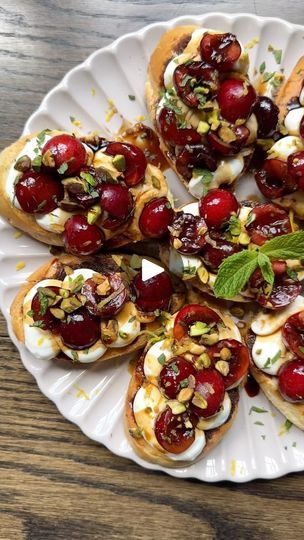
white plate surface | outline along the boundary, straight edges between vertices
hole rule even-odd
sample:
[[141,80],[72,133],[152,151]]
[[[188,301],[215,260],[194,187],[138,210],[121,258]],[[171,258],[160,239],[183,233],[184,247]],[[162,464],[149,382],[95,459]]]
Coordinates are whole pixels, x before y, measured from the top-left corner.
[[[66,370],[52,362],[41,361],[32,356],[18,343],[13,335],[9,315],[9,306],[19,287],[30,273],[48,259],[49,254],[47,248],[24,235],[15,239],[15,231],[0,219],[0,306],[8,322],[9,334],[19,351],[25,367],[35,378],[42,392],[55,403],[62,415],[79,426],[88,437],[103,444],[114,453],[133,460],[147,468],[161,470],[180,478],[192,477],[209,482],[227,480],[242,482],[257,478],[274,478],[290,472],[304,470],[304,433],[294,427],[282,434],[283,416],[272,407],[261,393],[256,398],[250,398],[242,391],[238,417],[232,428],[221,443],[207,457],[191,467],[171,470],[148,464],[136,456],[126,439],[123,426],[123,407],[129,376],[127,360],[77,369]],[[57,87],[46,96],[39,108],[29,119],[25,127],[24,134],[47,128],[75,129],[69,117],[73,117],[81,124],[80,131],[98,130],[106,135],[118,129],[121,119],[117,113],[109,122],[105,122],[108,98],[112,99],[120,113],[131,122],[141,115],[147,116],[143,96],[148,58],[163,32],[172,27],[184,24],[198,24],[206,27],[234,32],[244,45],[254,38],[258,38],[258,44],[249,50],[251,62],[251,73],[265,60],[268,71],[274,71],[277,67],[272,53],[267,50],[270,43],[275,49],[283,49],[282,66],[288,74],[303,51],[304,28],[276,19],[267,19],[245,14],[228,16],[217,12],[201,16],[182,17],[165,23],[153,24],[135,33],[123,36],[110,46],[96,52],[83,63],[68,73]],[[175,196],[186,202],[189,198],[171,171],[168,176]],[[243,185],[242,195],[253,191],[247,180]],[[249,412],[252,406],[266,409],[265,413]],[[20,260],[26,263],[25,268],[17,272],[16,265]],[[135,95],[136,99],[132,102],[127,95]]]

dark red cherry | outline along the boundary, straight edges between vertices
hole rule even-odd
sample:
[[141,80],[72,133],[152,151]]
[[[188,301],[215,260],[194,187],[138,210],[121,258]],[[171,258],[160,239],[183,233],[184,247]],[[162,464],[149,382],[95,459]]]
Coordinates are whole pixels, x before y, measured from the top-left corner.
[[200,52],[203,59],[214,66],[220,71],[228,71],[233,68],[233,64],[237,61],[241,54],[241,47],[235,35],[230,33],[216,34],[212,34],[206,33],[203,37],[200,43]]
[[207,136],[207,140],[213,149],[220,154],[224,156],[228,156],[237,154],[240,150],[246,143],[250,134],[249,130],[246,126],[242,125],[240,126],[232,126],[231,129],[235,137],[235,140],[229,143],[224,141],[221,137],[221,128],[216,132],[209,132]]
[[[200,252],[206,242],[205,237],[207,229],[206,225],[203,219],[198,216],[182,212],[178,212],[176,215],[170,228],[170,241],[174,248],[181,253],[194,254]],[[176,242],[177,239],[180,242]]]
[[258,126],[258,137],[263,138],[271,136],[276,129],[278,122],[279,109],[275,103],[269,97],[263,96],[258,96],[255,104],[253,108],[253,112],[257,118]]
[[294,403],[303,401],[304,397],[304,364],[303,360],[295,359],[294,360],[284,363],[280,369],[278,378],[279,388],[280,392],[285,400]]
[[147,203],[144,207],[139,220],[139,227],[143,235],[150,238],[160,238],[167,234],[168,230],[168,226],[170,226],[174,217],[174,212],[168,199],[164,197],[160,198],[154,199]]
[[187,450],[191,446],[195,439],[195,429],[187,413],[174,415],[170,407],[167,406],[165,410],[158,415],[155,424],[155,435],[159,444],[169,453],[179,454]]
[[223,225],[227,223],[232,215],[238,213],[239,207],[238,202],[232,193],[223,189],[212,189],[203,197],[199,200],[199,212],[201,216],[205,221],[209,229],[220,230]]
[[272,199],[278,198],[286,194],[291,192],[297,188],[297,183],[289,174],[286,162],[276,158],[271,159],[267,159],[260,170],[256,171],[255,178],[257,185],[262,194],[267,198]]
[[217,167],[217,160],[215,156],[214,150],[207,144],[187,144],[183,149],[178,156],[176,160],[176,167],[179,173],[185,178],[190,179],[194,168],[206,168],[211,171],[215,171]]
[[126,302],[129,298],[129,291],[122,278],[118,273],[111,273],[106,276],[109,283],[109,289],[105,294],[100,295],[97,290],[98,286],[93,279],[86,280],[82,288],[82,294],[87,297],[86,306],[90,313],[101,318],[112,318],[120,312]]
[[240,79],[230,78],[224,80],[221,84],[218,91],[217,98],[222,117],[230,122],[234,123],[239,119],[247,119],[251,113],[254,104],[256,100],[256,94],[252,85],[247,81]]
[[189,304],[180,310],[176,316],[174,323],[174,337],[176,340],[180,340],[188,336],[190,331],[190,327],[197,322],[203,322],[209,325],[215,323],[217,324],[222,322],[222,321],[218,314],[212,309],[206,306],[202,306],[199,304]]
[[289,350],[299,358],[304,360],[304,312],[302,311],[290,316],[285,323],[283,327],[282,332],[283,340],[288,350]]
[[196,374],[196,381],[194,391],[194,396],[190,404],[191,409],[197,416],[206,418],[214,415],[219,411],[224,399],[225,391],[225,386],[223,377],[218,371],[212,368],[208,368],[200,371]]
[[221,350],[226,349],[230,352],[230,357],[226,357],[229,353],[223,358],[226,358],[229,365],[229,372],[226,376],[222,375],[223,376],[225,388],[228,389],[241,382],[242,379],[247,375],[250,362],[250,356],[247,347],[237,340],[231,339],[225,339],[218,342],[218,343],[210,347],[207,352],[212,362],[212,365],[215,366],[216,362],[222,359],[221,356]]
[[[114,218],[120,223],[121,223],[127,220],[131,213],[133,208],[133,199],[131,193],[127,187],[117,183],[115,184],[108,183],[104,183],[101,187],[100,202],[102,209],[108,213],[110,217]],[[107,217],[102,225],[106,227]]]
[[91,315],[86,308],[81,308],[71,313],[70,313],[66,320],[60,322],[59,329],[59,334],[64,344],[68,347],[75,350],[82,350],[90,347],[95,344],[100,337],[100,323],[99,319]]
[[276,309],[284,307],[294,301],[301,291],[301,286],[299,281],[290,277],[287,272],[287,264],[283,261],[272,261],[272,267],[275,275],[274,284],[272,290],[263,277],[260,268],[256,269],[250,279],[250,288],[256,297],[256,301],[263,306],[272,309]]
[[53,170],[55,169],[61,175],[66,177],[76,173],[79,169],[85,165],[87,157],[85,147],[78,139],[71,135],[67,134],[61,134],[53,137],[45,144],[42,150],[42,163],[49,168]]
[[132,287],[135,293],[136,299],[136,303],[140,310],[147,312],[152,312],[156,310],[168,310],[173,290],[172,282],[169,275],[165,271],[149,279],[145,280],[142,279],[142,273],[140,272],[136,275],[132,283]]
[[[68,199],[78,204],[80,208],[86,209],[99,202],[98,184],[98,180],[95,176],[96,171],[93,167],[89,167],[85,166],[80,169],[78,173],[76,178],[70,178],[63,181],[64,186],[68,194]],[[81,175],[87,176],[94,185],[89,184]]]
[[15,191],[16,197],[23,211],[27,213],[46,214],[58,207],[58,202],[63,198],[64,192],[61,183],[48,174],[41,172],[36,172],[32,170],[25,172],[15,186]]
[[294,153],[289,156],[287,162],[288,172],[291,177],[297,184],[297,188],[300,190],[304,190],[304,151],[300,151]]
[[286,211],[275,204],[271,203],[262,203],[251,210],[248,216],[246,228],[248,232],[252,242],[258,245],[263,245],[268,240],[274,237],[284,235],[292,232],[292,229],[288,213]]
[[171,399],[175,399],[180,391],[183,387],[188,386],[188,377],[191,375],[195,376],[196,370],[192,362],[190,362],[181,356],[177,357],[173,357],[163,368],[160,374],[159,384],[166,396]]
[[[193,62],[178,65],[174,71],[173,78],[175,88],[177,93],[186,105],[196,108],[199,107],[202,98],[208,99],[216,92],[218,84],[218,73],[216,69],[208,63],[199,61],[193,61]],[[199,94],[196,90],[202,88],[206,91],[202,94]]]
[[116,142],[110,142],[105,151],[106,154],[113,156],[119,155],[123,155],[125,159],[126,164],[126,168],[123,172],[123,177],[125,182],[127,186],[131,187],[136,185],[143,181],[147,165],[147,161],[143,151],[139,148],[133,144]]
[[189,128],[178,128],[176,115],[174,111],[165,107],[161,111],[158,118],[158,123],[160,132],[163,139],[168,143],[172,145],[179,145],[184,146],[188,144],[193,144],[201,142],[201,136],[195,129]]
[[64,245],[67,252],[77,255],[87,255],[95,253],[99,251],[105,240],[104,233],[97,225],[88,223],[87,218],[83,215],[74,215],[66,221],[63,236]]
[[205,264],[209,269],[216,272],[223,261],[228,257],[232,255],[241,251],[242,249],[240,245],[224,240],[219,240],[217,239],[212,241],[212,243],[206,242],[206,243],[201,253],[201,257],[202,257]]
[[[49,330],[54,331],[58,325],[59,321],[52,314],[50,310],[51,304],[51,298],[44,293],[43,295],[39,290],[34,296],[32,300],[31,307],[31,311],[33,312],[32,317],[35,322],[40,324],[38,326],[45,330]],[[47,286],[46,288],[50,290],[58,296],[59,291],[59,287],[53,286]]]

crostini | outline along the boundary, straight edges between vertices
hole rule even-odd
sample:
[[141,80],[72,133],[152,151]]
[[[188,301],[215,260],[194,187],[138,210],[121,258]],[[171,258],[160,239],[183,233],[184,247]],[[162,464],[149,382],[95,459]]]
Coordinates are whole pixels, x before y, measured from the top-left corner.
[[89,255],[97,252],[103,247],[109,249],[148,238],[160,238],[166,233],[167,227],[173,219],[172,201],[164,175],[159,168],[148,162],[143,150],[131,143],[119,141],[109,141],[95,135],[79,138],[71,134],[55,131],[45,130],[38,134],[25,136],[4,150],[0,155],[0,214],[14,226],[24,231],[36,239],[49,245],[64,246],[67,251],[76,255]]
[[200,303],[187,304],[176,315],[168,317],[158,341],[150,342],[136,364],[128,389],[125,408],[125,422],[127,435],[134,450],[142,459],[167,467],[183,467],[191,465],[204,456],[220,441],[232,424],[237,414],[240,387],[247,374],[249,366],[249,351],[241,342],[239,330],[227,312],[203,304],[199,294],[192,293],[192,298]]
[[246,341],[251,351],[251,373],[256,380],[267,397],[287,419],[304,431],[304,296],[299,296],[294,302],[278,313],[273,314],[266,311],[258,314],[253,321]]
[[64,255],[54,258],[31,275],[14,300],[11,307],[11,318],[15,335],[35,357],[46,360],[56,358],[69,363],[80,364],[107,360],[143,348],[148,340],[149,332],[156,332],[161,325],[161,314],[163,310],[173,313],[183,305],[185,298],[185,287],[180,281],[166,272],[158,264],[158,273],[152,276],[149,267],[152,261],[136,255],[107,254],[88,258],[81,258],[70,255]]
[[257,136],[258,124],[254,111],[257,101],[257,95],[247,76],[248,64],[248,54],[233,34],[191,26],[182,26],[170,30],[162,36],[150,59],[146,89],[146,101],[150,116],[159,135],[162,149],[171,166],[194,197],[200,198],[206,190],[233,183],[244,171],[249,163]]
[[[253,252],[264,246],[270,240],[281,236],[284,244],[284,235],[290,235],[294,229],[293,221],[285,210],[272,203],[257,204],[249,201],[239,203],[231,192],[221,189],[210,190],[199,202],[187,204],[176,215],[170,227],[170,246],[162,245],[160,249],[160,258],[171,271],[201,291],[229,300],[241,302],[255,301],[264,307],[272,309],[280,308],[291,302],[300,294],[301,288],[300,282],[304,277],[304,267],[299,259],[292,259],[292,253],[288,253],[289,259],[285,261],[272,257],[271,263],[274,278],[272,286],[264,279],[260,265],[252,261],[253,269],[237,295],[231,296],[228,289],[222,295],[217,292],[217,279],[220,274],[224,262],[233,261],[237,254],[243,254],[247,252],[249,260],[242,260],[239,269],[240,262],[236,261],[225,275],[225,280],[232,278],[237,270],[243,272],[242,268],[254,258]],[[301,235],[299,245],[303,240]]]

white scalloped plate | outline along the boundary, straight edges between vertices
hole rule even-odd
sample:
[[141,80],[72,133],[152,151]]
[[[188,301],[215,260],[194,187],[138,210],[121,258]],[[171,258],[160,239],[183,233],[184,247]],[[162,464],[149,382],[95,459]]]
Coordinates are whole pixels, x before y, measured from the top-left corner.
[[[15,231],[0,220],[1,247],[0,252],[0,306],[8,322],[8,327],[11,338],[20,352],[21,358],[26,368],[35,378],[42,392],[55,403],[64,417],[77,424],[88,437],[103,444],[114,453],[133,460],[150,469],[162,470],[174,476],[184,478],[191,477],[210,482],[224,480],[242,482],[257,478],[274,478],[290,472],[304,470],[304,434],[294,426],[286,433],[279,435],[284,419],[261,394],[253,399],[242,393],[238,416],[232,428],[215,450],[203,460],[188,468],[168,470],[147,463],[137,457],[126,440],[123,425],[123,405],[129,377],[127,360],[77,369],[66,370],[52,362],[40,361],[29,354],[13,335],[9,315],[9,306],[20,285],[32,271],[48,259],[48,249],[24,235],[18,239],[14,237]],[[117,113],[108,124],[105,120],[108,97],[112,99],[123,116],[132,121],[139,115],[146,115],[143,97],[147,64],[149,56],[163,32],[172,27],[184,24],[199,24],[212,28],[234,32],[245,45],[255,37],[259,38],[259,43],[249,51],[251,59],[251,74],[265,59],[268,72],[276,68],[274,57],[267,49],[270,43],[277,49],[284,49],[282,65],[289,73],[303,51],[304,28],[276,19],[267,19],[245,14],[228,16],[216,12],[202,16],[194,17],[183,17],[164,23],[153,24],[135,33],[123,36],[110,46],[95,52],[83,63],[68,73],[59,85],[46,96],[38,109],[29,119],[25,127],[24,133],[50,128],[72,129],[70,116],[75,117],[81,124],[83,132],[98,130],[107,135],[108,130],[114,131],[119,127],[120,119]],[[170,183],[175,195],[184,200],[188,199],[174,175],[169,173]],[[27,264],[22,271],[16,272],[16,265],[21,260]],[[252,406],[263,408],[265,413],[249,412]],[[129,100],[128,94],[136,95],[135,101]]]

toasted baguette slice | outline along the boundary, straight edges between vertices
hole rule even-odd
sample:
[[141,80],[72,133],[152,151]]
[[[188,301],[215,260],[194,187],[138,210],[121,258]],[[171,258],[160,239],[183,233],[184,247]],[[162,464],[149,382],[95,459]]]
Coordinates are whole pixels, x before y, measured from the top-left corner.
[[[251,357],[250,372],[259,385],[261,389],[272,404],[291,422],[300,429],[304,431],[304,403],[292,403],[285,400],[284,399],[278,389],[278,378],[267,374],[261,370],[256,366]],[[251,351],[255,341],[255,335],[251,330],[247,336],[247,345]]]
[[[63,246],[62,234],[63,230],[63,226],[54,226],[54,231],[46,230],[39,225],[35,218],[35,215],[29,214],[14,206],[11,201],[6,189],[8,173],[13,166],[17,158],[22,151],[26,143],[39,135],[36,133],[31,135],[25,136],[15,142],[0,153],[0,215],[4,217],[11,225],[27,233],[38,241],[51,245],[58,246]],[[136,186],[130,188],[134,202],[134,211],[130,219],[119,227],[115,229],[103,229],[105,236],[105,242],[104,247],[107,249],[113,249],[127,244],[131,242],[136,242],[145,239],[139,228],[139,219],[145,204],[155,198],[167,197],[171,198],[165,178],[163,174],[158,167],[148,163],[144,181]],[[55,131],[51,131],[48,135],[56,135],[63,132]],[[158,181],[156,186],[153,178],[156,177]],[[85,212],[80,209],[77,213],[81,214]],[[15,171],[17,176],[19,172]]]
[[295,100],[299,98],[301,91],[303,87],[304,79],[304,56],[301,56],[288,78],[281,86],[275,101],[280,110],[279,117],[280,121],[283,122],[288,111],[289,105]]
[[[90,268],[95,271],[101,273],[109,271],[120,272],[122,271],[116,262],[119,258],[127,266],[130,262],[132,256],[116,254],[112,256],[108,254],[91,257],[77,257],[64,254],[54,258],[42,266],[29,276],[26,283],[22,287],[13,301],[10,311],[13,329],[17,339],[21,342],[25,342],[24,329],[24,312],[23,305],[25,297],[32,287],[44,279],[62,279],[62,275],[66,266],[72,269],[81,268]],[[108,348],[106,352],[97,360],[103,362],[137,350],[143,349],[148,340],[148,334],[142,333],[130,344],[119,348]],[[171,275],[174,291],[172,297],[170,309],[173,313],[181,307],[184,303],[186,294],[184,285],[175,277]],[[155,331],[160,325],[157,320],[153,322],[153,317],[147,313],[147,322],[142,322],[142,330]],[[71,366],[72,363],[70,359],[62,353],[57,358],[62,362]],[[158,265],[158,260],[148,258],[148,259]],[[141,313],[141,321],[145,320],[145,314]],[[73,365],[84,365],[80,362],[73,362]]]

